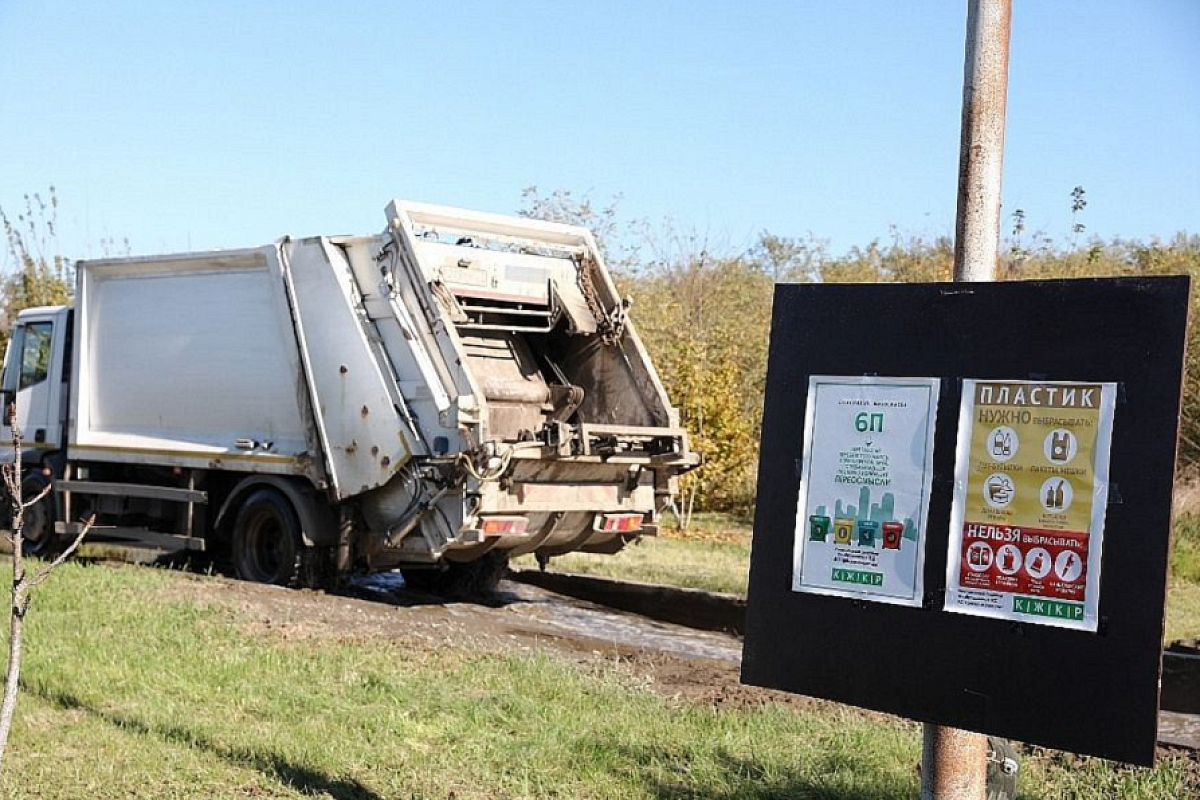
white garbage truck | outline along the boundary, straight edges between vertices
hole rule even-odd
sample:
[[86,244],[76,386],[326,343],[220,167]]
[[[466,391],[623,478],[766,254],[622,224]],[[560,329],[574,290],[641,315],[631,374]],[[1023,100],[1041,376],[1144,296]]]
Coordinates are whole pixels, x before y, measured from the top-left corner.
[[7,427],[12,406],[23,439],[24,494],[53,489],[27,516],[27,547],[36,552],[61,546],[94,514],[96,537],[223,553],[242,579],[286,585],[321,585],[353,571],[402,570],[408,583],[444,593],[489,588],[511,556],[534,553],[541,562],[571,551],[614,553],[636,537],[653,533],[682,473],[699,463],[605,265],[591,233],[580,227],[394,200],[386,209],[386,228],[380,235],[289,237],[258,248],[80,261],[74,305],[23,310],[13,328],[0,383]]

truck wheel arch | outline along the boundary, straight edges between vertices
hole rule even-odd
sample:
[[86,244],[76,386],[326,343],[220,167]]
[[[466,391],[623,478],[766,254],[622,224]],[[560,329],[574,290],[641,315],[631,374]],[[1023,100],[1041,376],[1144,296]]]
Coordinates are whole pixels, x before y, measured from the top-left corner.
[[222,504],[214,523],[214,531],[222,530],[235,519],[242,502],[258,489],[271,487],[284,495],[291,505],[299,521],[304,544],[311,547],[335,546],[338,542],[338,529],[337,518],[332,509],[312,487],[283,477],[268,475],[250,475],[238,482]]

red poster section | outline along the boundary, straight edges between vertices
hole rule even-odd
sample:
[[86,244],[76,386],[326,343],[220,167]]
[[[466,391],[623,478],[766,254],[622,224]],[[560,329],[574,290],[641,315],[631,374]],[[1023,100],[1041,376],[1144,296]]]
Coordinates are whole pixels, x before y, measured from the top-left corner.
[[959,580],[962,587],[1008,593],[1075,601],[1083,601],[1087,577],[1087,559],[1089,535],[1085,532],[1046,530],[967,522],[963,530]]

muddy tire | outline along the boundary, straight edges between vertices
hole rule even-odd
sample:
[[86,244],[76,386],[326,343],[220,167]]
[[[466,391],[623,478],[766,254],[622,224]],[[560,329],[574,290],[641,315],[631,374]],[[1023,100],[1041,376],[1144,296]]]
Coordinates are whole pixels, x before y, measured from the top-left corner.
[[495,593],[499,583],[508,572],[508,555],[498,552],[490,552],[477,559],[464,563],[448,563],[442,568],[401,570],[406,585],[412,589],[442,596],[451,599],[487,598]]
[[[23,552],[27,555],[42,557],[55,553],[59,542],[54,530],[55,519],[52,496],[49,495],[24,511]],[[22,495],[26,502],[36,497],[45,489],[46,483],[38,477],[26,477],[22,485]]]
[[259,489],[248,495],[241,505],[234,523],[232,539],[232,559],[235,573],[241,580],[285,586],[297,586],[303,575],[304,547],[301,528],[297,515],[291,504],[283,494],[273,489]]

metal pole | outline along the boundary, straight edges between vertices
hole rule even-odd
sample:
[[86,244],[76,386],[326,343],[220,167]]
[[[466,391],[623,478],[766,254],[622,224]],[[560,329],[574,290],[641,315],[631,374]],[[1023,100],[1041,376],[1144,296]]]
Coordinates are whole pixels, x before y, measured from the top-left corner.
[[984,800],[986,788],[987,738],[983,735],[954,728],[925,723],[923,727],[923,739],[921,800]]
[[[958,193],[954,280],[958,282],[995,280],[999,243],[1003,152],[1011,14],[1011,0],[969,0],[968,7]],[[921,800],[983,800],[986,792],[987,740],[984,735],[932,724],[924,724]]]
[[1000,230],[1001,194],[1011,15],[1011,0],[969,0],[968,11],[956,227],[955,281],[990,281],[995,279]]

